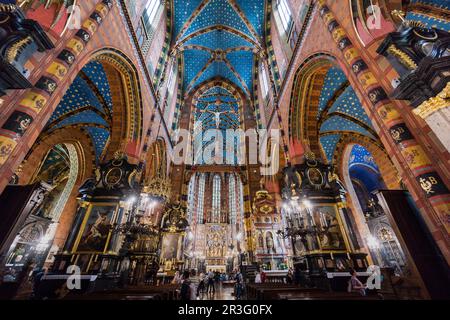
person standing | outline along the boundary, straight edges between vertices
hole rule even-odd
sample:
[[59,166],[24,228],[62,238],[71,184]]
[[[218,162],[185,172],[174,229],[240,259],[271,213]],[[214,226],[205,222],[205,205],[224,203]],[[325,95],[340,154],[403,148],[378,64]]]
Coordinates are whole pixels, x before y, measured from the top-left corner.
[[200,281],[200,279],[198,275],[196,274],[196,270],[194,269],[191,270],[190,278],[191,286],[190,284],[191,294],[191,300],[197,300],[198,296],[198,289]]
[[200,297],[200,294],[202,294],[201,300],[203,297],[203,295],[205,291],[206,286],[205,283],[206,279],[205,274],[201,273],[200,276],[199,280],[199,284],[197,288],[197,297]]
[[215,294],[214,277],[214,273],[211,271],[209,271],[208,276],[208,281],[207,292]]
[[293,272],[291,268],[289,268],[286,278],[287,285],[288,284],[292,284],[293,282]]
[[261,283],[261,274],[258,272],[257,271],[255,278],[255,284],[257,284]]
[[265,283],[266,279],[266,274],[264,270],[265,269],[262,269],[260,274],[261,278],[261,283]]
[[185,270],[183,274],[183,278],[180,291],[180,299],[183,301],[190,301],[191,299],[191,283],[190,278],[189,280],[190,275],[189,271]]
[[243,277],[239,269],[238,269],[235,276],[236,285],[235,286],[235,294],[236,300],[240,300],[242,299],[243,289]]

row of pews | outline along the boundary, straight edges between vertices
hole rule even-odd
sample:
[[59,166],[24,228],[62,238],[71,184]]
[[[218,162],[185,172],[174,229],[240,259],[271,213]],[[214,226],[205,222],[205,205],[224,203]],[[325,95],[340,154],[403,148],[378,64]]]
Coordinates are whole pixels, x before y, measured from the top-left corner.
[[330,291],[318,288],[308,288],[285,284],[277,283],[261,283],[259,284],[248,284],[246,290],[248,300],[379,300],[380,296],[376,295],[362,296],[356,292],[330,292]]
[[70,293],[64,297],[64,299],[73,300],[167,300],[179,300],[179,285],[165,284],[158,286],[143,286],[129,287],[122,289],[107,290],[84,294],[76,294]]

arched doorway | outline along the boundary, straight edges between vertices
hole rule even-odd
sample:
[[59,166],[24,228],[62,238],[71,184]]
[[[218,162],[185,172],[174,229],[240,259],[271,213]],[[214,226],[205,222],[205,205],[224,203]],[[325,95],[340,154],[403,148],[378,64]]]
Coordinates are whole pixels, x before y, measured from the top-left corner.
[[406,266],[406,260],[405,255],[385,213],[379,204],[376,195],[379,190],[387,188],[375,159],[367,149],[360,145],[356,144],[352,144],[347,147],[347,152],[350,152],[349,156],[343,158],[349,160],[342,165],[348,167],[347,172],[344,173],[346,185],[349,193],[351,194],[352,207],[362,211],[365,217],[370,233],[366,239],[373,258],[375,263],[381,267],[386,267],[393,268],[397,274],[401,274]]

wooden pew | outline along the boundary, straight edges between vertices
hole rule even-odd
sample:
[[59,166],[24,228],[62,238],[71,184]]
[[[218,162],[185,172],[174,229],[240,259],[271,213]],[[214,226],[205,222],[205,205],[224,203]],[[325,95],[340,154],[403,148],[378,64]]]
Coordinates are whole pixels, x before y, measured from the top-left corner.
[[303,292],[323,292],[323,289],[315,288],[305,288],[294,285],[290,285],[278,283],[265,283],[263,284],[251,284],[247,285],[247,298],[250,300],[271,300],[278,299],[278,293]]
[[70,294],[65,297],[65,299],[70,300],[178,300],[178,292],[179,286],[175,285],[164,285],[160,286],[131,287],[119,289],[96,292],[80,295],[74,294]]
[[325,291],[321,292],[308,292],[280,293],[277,297],[281,300],[381,300],[381,297],[377,295],[362,296],[358,293],[350,292],[352,293],[344,292],[330,292]]

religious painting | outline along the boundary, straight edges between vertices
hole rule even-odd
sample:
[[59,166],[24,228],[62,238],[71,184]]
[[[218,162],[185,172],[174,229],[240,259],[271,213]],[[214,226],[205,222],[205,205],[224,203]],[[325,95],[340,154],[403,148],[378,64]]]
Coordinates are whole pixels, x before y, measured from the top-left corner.
[[347,270],[349,266],[348,266],[347,262],[343,259],[341,258],[337,258],[336,261],[336,269],[341,272]]
[[167,233],[163,235],[162,246],[162,251],[161,258],[165,260],[169,260],[176,259],[177,257],[178,246],[180,234],[176,233]]
[[323,184],[324,180],[322,173],[316,168],[309,168],[307,172],[307,176],[311,184],[312,184],[316,186],[320,186]]
[[81,235],[77,250],[79,252],[102,252],[105,250],[111,229],[112,220],[115,212],[116,206],[98,205],[92,205],[88,218]]
[[323,233],[319,237],[319,243],[321,250],[347,250],[346,245],[340,224],[337,210],[334,205],[325,205],[323,206],[317,206],[312,209],[314,220],[317,226],[321,227]]

